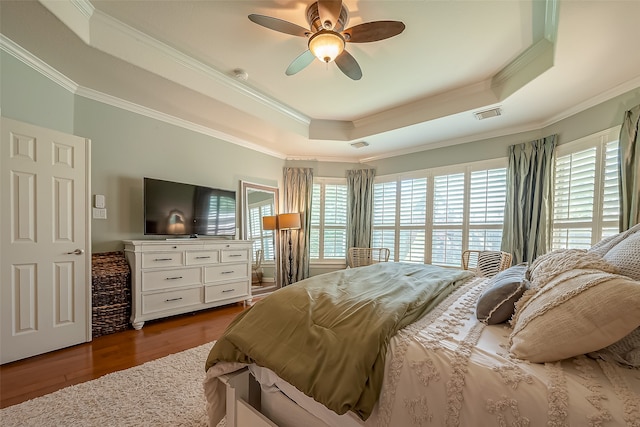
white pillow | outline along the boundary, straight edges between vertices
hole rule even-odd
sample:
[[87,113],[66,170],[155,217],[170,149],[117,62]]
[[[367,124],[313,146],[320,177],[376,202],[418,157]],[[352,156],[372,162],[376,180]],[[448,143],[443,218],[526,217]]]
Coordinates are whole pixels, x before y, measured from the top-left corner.
[[626,367],[635,368],[640,368],[640,328],[637,328],[622,339],[609,346],[595,352],[589,354],[590,357],[595,358],[600,358],[604,360],[618,363]]
[[640,232],[640,224],[636,224],[627,230],[611,236],[605,238],[591,247],[588,251],[603,257],[614,247],[625,239],[629,236],[634,234]]
[[623,338],[640,325],[640,283],[627,277],[592,269],[578,269],[567,271],[553,278],[547,283],[534,290],[532,295],[517,308],[510,340],[510,351],[515,357],[533,362],[551,362],[595,351],[608,346]]
[[632,278],[635,280],[640,281],[640,232],[636,232],[627,237],[612,248],[602,258],[617,268],[618,273]]

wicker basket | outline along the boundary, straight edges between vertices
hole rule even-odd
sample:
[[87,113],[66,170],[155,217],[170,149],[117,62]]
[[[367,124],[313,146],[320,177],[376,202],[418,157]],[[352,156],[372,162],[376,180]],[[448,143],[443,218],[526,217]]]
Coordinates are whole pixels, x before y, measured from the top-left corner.
[[94,338],[104,335],[128,329],[131,312],[131,271],[122,251],[92,254],[92,332]]

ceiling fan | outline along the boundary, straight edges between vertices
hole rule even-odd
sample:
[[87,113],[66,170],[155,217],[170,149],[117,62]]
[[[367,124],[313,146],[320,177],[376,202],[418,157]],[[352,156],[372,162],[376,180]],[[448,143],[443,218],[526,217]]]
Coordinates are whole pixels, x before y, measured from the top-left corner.
[[345,48],[346,43],[362,43],[383,40],[400,34],[405,28],[404,23],[399,21],[376,21],[359,24],[349,28],[344,29],[348,19],[348,12],[341,0],[318,0],[310,5],[306,11],[306,18],[309,25],[309,29],[284,20],[263,15],[251,14],[247,17],[253,22],[275,31],[297,36],[308,38],[308,49],[293,60],[286,70],[286,75],[294,75],[306,67],[316,58],[326,63],[334,61],[338,67],[345,75],[354,80],[359,80],[362,76],[362,72],[357,61]]

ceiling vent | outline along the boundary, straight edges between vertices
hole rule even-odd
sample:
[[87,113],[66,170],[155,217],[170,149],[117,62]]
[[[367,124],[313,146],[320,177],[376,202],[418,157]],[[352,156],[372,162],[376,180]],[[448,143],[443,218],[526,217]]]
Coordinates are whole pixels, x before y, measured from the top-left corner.
[[501,109],[500,107],[496,107],[491,109],[473,113],[478,120],[481,120],[493,117],[500,116],[501,114]]
[[358,141],[360,142],[355,142],[350,144],[352,147],[356,148],[360,148],[365,147],[369,145],[370,144],[365,141]]

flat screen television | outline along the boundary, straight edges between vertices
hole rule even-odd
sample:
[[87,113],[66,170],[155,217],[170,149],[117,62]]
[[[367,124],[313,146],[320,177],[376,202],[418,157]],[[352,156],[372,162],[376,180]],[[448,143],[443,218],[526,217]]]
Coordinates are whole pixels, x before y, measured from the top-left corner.
[[150,178],[145,177],[143,185],[144,201],[144,234],[149,235],[210,236],[234,236],[236,232],[236,193],[233,191]]

